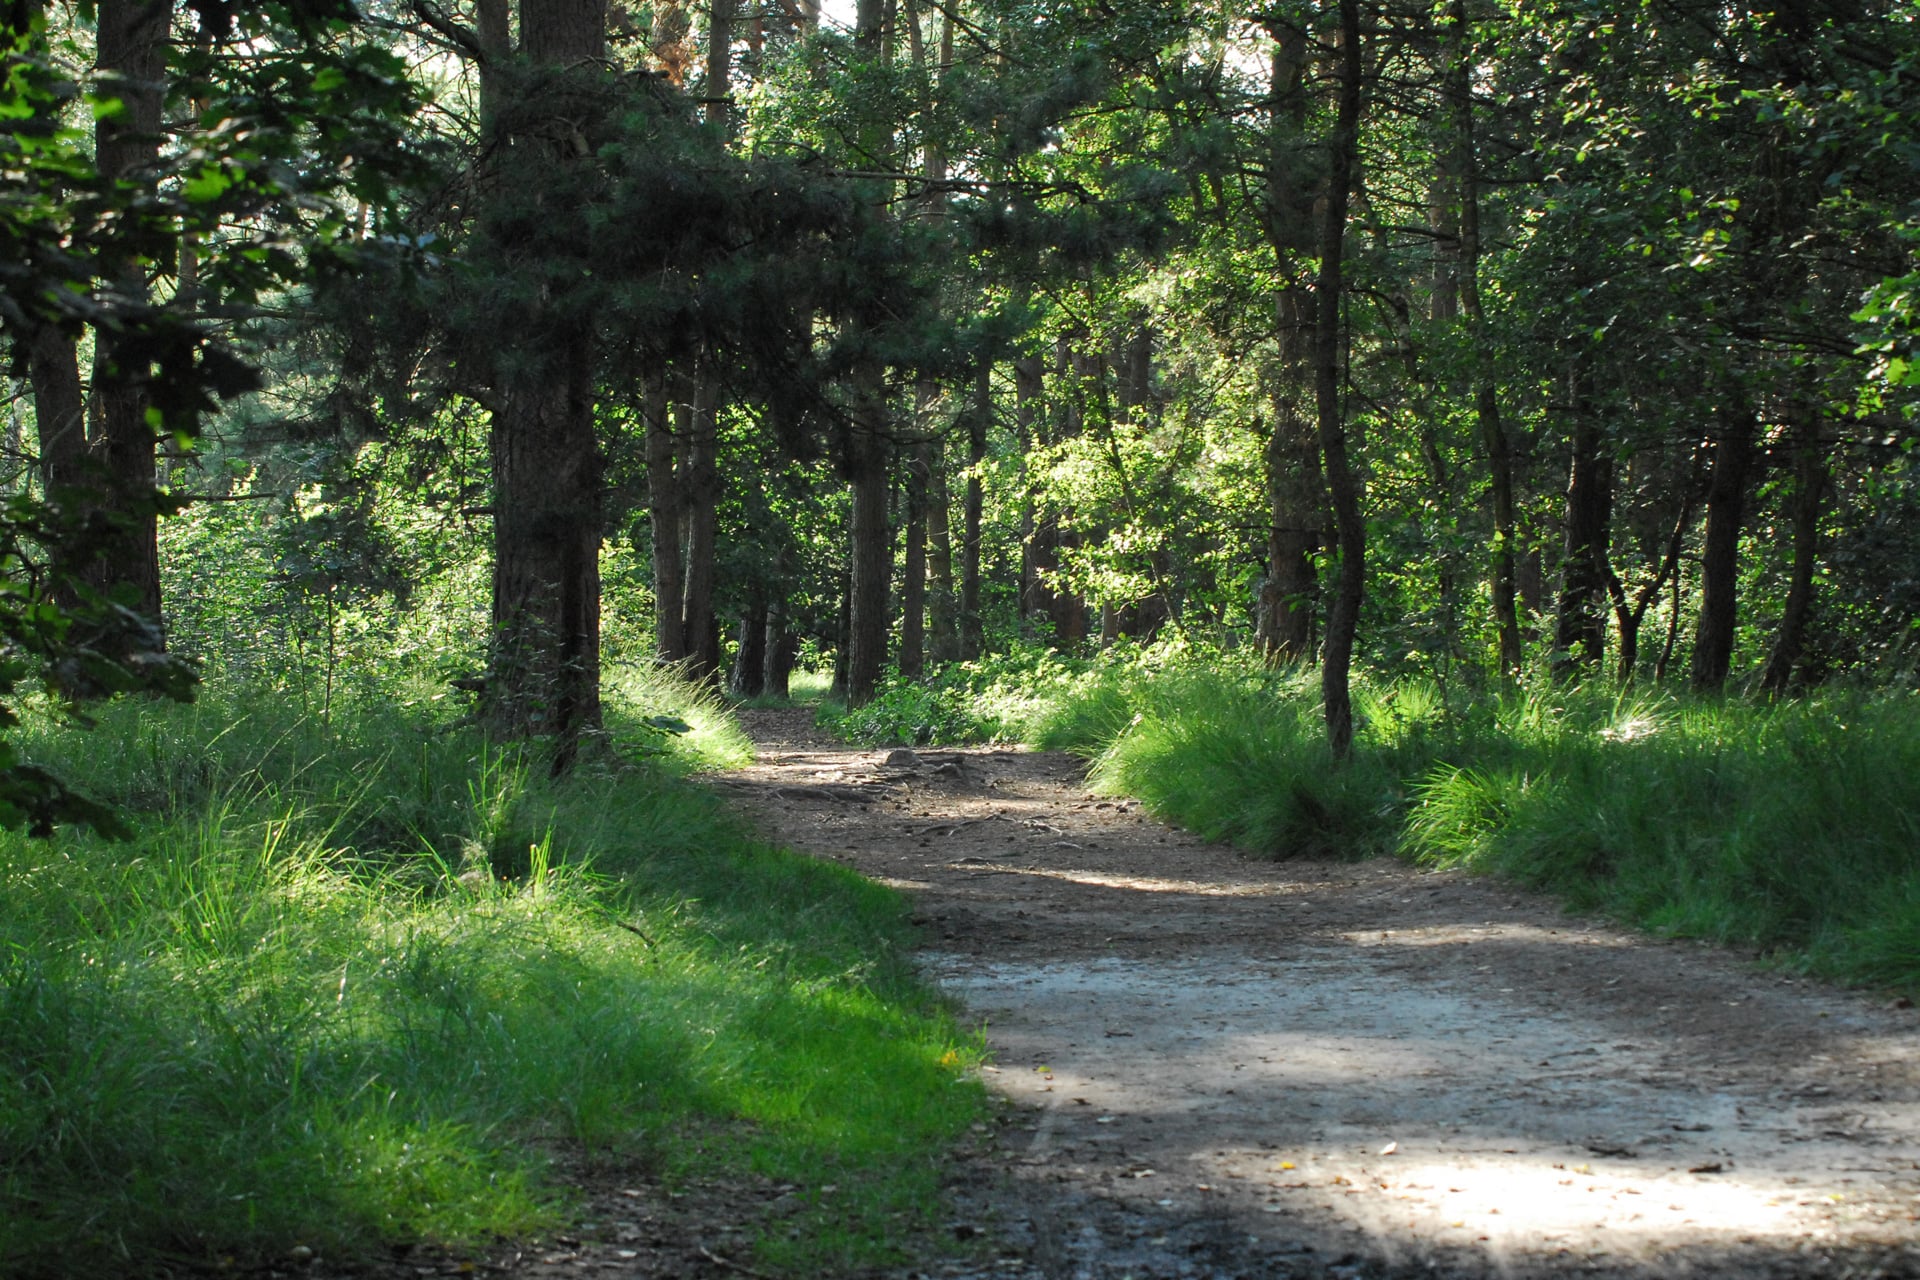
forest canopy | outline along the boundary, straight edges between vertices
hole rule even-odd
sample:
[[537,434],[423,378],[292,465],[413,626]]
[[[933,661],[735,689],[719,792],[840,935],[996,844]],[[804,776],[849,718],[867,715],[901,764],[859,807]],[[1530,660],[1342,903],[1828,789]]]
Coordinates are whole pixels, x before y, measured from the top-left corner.
[[[470,692],[494,733],[550,740],[558,771],[599,731],[603,664],[658,660],[748,695],[781,690],[795,662],[832,663],[838,692],[858,706],[887,680],[1026,643],[1072,652],[1164,637],[1318,666],[1330,743],[1348,750],[1352,666],[1488,690],[1522,679],[1670,681],[1701,691],[1908,679],[1920,615],[1920,498],[1914,476],[1915,9],[1909,4],[1281,4],[1254,8],[866,0],[842,14],[799,0],[610,6],[599,0],[181,5],[104,0],[8,9],[4,318],[10,362],[8,686],[42,685],[67,707],[137,687],[186,694],[194,664],[331,692],[371,651],[401,647]],[[15,765],[14,822],[88,817]]]

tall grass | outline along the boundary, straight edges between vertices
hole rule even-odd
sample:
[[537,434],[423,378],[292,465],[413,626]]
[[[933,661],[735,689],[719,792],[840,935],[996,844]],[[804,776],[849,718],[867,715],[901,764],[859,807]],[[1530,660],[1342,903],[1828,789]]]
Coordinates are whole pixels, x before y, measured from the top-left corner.
[[[740,758],[747,744],[713,704],[638,671],[622,675],[609,748],[558,784],[534,757],[483,743],[445,706],[337,703],[326,726],[240,688],[211,687],[195,707],[116,704],[91,735],[41,731],[29,749],[137,817],[137,839],[120,845],[69,832],[47,842],[0,835],[0,1275],[124,1274],[186,1260],[274,1255],[297,1243],[341,1253],[396,1239],[471,1240],[528,1233],[565,1215],[564,1191],[546,1173],[551,1154],[586,1145],[684,1177],[703,1160],[842,1192],[816,1202],[799,1237],[763,1241],[766,1263],[822,1271],[885,1259],[898,1214],[925,1216],[935,1199],[934,1151],[978,1115],[979,1094],[955,1083],[972,1050],[903,963],[903,904],[890,890],[757,843],[679,772]],[[691,1123],[722,1136],[695,1146],[680,1139]],[[663,734],[648,718],[682,720],[692,731]]]
[[1562,895],[1573,908],[1599,910],[1661,932],[1758,947],[1843,979],[1920,990],[1920,698],[1909,692],[1836,691],[1778,703],[1622,694],[1610,689],[1542,687],[1470,699],[1417,681],[1361,682],[1356,690],[1359,730],[1353,758],[1338,764],[1328,754],[1313,673],[1265,671],[1250,655],[1139,652],[1049,677],[1022,720],[1028,742],[1087,755],[1092,784],[1105,792],[1134,795],[1167,819],[1265,856],[1367,856],[1391,851],[1424,863],[1494,872]]

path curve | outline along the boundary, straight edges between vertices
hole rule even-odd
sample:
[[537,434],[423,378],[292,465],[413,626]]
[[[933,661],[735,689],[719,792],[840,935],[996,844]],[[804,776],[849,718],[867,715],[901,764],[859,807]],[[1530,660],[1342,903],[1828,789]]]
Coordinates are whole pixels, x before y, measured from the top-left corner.
[[1724,952],[1633,936],[1491,882],[1381,862],[1255,862],[1157,823],[1132,804],[1092,797],[1072,757],[1014,750],[857,751],[828,741],[799,709],[742,712],[760,762],[718,781],[779,841],[906,889],[924,928],[924,967],[984,1025],[993,1056],[984,1078],[1021,1108],[1005,1140],[981,1144],[957,1190],[958,1233],[984,1228],[998,1256],[947,1271],[1067,1280],[1165,1277],[1920,1276],[1920,1014],[1760,969]]

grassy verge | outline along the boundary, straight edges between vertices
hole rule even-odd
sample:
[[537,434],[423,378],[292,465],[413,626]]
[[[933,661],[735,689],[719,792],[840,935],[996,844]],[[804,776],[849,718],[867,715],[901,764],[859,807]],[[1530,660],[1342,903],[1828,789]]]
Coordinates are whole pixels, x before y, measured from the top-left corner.
[[952,737],[1004,736],[1087,755],[1099,791],[1136,796],[1161,817],[1264,856],[1397,854],[1420,862],[1498,873],[1656,931],[1760,948],[1798,966],[1845,980],[1920,991],[1920,699],[1910,692],[1830,692],[1782,703],[1621,695],[1607,688],[1539,689],[1472,698],[1416,682],[1364,683],[1355,690],[1360,729],[1353,759],[1336,765],[1324,745],[1316,672],[1270,672],[1241,654],[1190,654],[1168,647],[1073,664],[1022,661],[935,674],[915,694],[891,688],[867,719],[885,731],[909,698],[979,688],[982,701]]
[[[41,843],[0,835],[0,1275],[127,1274],[178,1259],[272,1256],[297,1243],[342,1254],[397,1238],[466,1242],[528,1233],[561,1220],[567,1207],[542,1154],[585,1147],[651,1163],[668,1177],[749,1169],[808,1188],[839,1186],[759,1245],[762,1265],[816,1275],[888,1258],[889,1241],[937,1202],[935,1154],[980,1114],[982,1098],[959,1074],[974,1052],[906,967],[903,904],[889,889],[755,842],[679,771],[740,757],[747,744],[713,706],[634,674],[612,728],[618,749],[559,785],[535,761],[489,746],[428,705],[340,705],[324,727],[248,690],[211,688],[198,706],[114,705],[93,734],[44,733],[30,750],[137,815],[139,836],[125,845],[68,833]],[[648,715],[678,716],[695,730],[677,739],[647,727]]]

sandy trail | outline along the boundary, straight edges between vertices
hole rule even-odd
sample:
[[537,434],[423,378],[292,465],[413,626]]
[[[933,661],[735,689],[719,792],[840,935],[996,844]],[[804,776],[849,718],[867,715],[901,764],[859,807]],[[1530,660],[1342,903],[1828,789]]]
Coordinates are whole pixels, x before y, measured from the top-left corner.
[[994,1058],[985,1078],[1023,1108],[1009,1137],[972,1160],[956,1203],[988,1230],[999,1256],[947,1270],[1046,1277],[1409,1276],[1920,1275],[1920,1015],[1879,1001],[1756,970],[1735,956],[1629,935],[1486,882],[1393,864],[1257,863],[1160,825],[1130,805],[1091,798],[1071,757],[1009,750],[926,751],[905,765],[823,740],[802,711],[744,712],[762,759],[723,783],[776,839],[907,889],[926,931],[925,968],[984,1023]]

